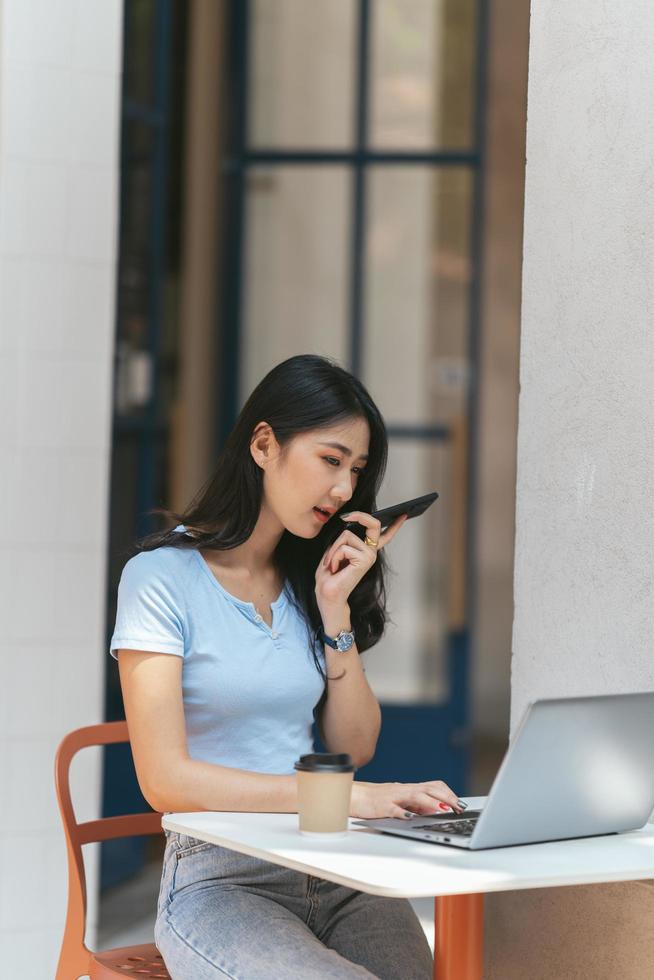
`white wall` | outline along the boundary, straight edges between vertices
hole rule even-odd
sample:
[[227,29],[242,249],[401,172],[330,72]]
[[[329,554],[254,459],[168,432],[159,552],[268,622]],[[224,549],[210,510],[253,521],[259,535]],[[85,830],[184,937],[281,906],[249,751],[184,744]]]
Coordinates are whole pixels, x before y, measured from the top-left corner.
[[[654,33],[654,6],[647,0],[612,5],[580,0],[573,3],[533,0],[531,19],[518,455],[517,520],[512,685],[512,729],[516,726],[529,697],[654,689],[654,519],[654,334],[652,323],[654,244],[654,194],[652,190],[654,71],[650,40]],[[654,887],[638,884],[496,895],[487,900],[487,977],[506,980],[555,978],[644,980],[654,969]]]
[[[37,980],[54,975],[64,919],[67,884],[64,845],[53,791],[53,751],[66,731],[102,719],[105,662],[104,629],[107,508],[116,250],[122,13],[120,0],[2,0],[0,7],[0,421],[2,539],[0,545],[1,670],[0,701],[0,944],[3,976]],[[82,818],[99,813],[99,750],[92,750],[90,758],[73,772]],[[94,917],[95,861],[91,861],[91,921]]]

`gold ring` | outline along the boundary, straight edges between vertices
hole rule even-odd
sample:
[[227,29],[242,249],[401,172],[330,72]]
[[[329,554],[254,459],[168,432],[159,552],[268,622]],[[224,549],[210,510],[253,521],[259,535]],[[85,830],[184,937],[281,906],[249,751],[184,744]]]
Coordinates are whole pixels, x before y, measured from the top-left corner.
[[366,533],[365,540],[365,544],[375,549],[379,548],[379,542],[377,542],[373,541]]

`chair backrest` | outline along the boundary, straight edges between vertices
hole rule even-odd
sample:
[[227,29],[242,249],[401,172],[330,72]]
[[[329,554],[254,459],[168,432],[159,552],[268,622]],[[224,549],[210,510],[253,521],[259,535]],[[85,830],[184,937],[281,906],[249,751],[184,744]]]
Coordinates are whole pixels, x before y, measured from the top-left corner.
[[81,849],[84,844],[131,836],[163,833],[161,825],[161,813],[154,811],[143,813],[108,817],[80,823],[76,820],[71,798],[69,776],[72,759],[82,749],[87,747],[129,742],[127,722],[120,721],[103,723],[74,730],[64,737],[57,750],[55,760],[55,787],[65,835],[68,860],[68,897],[66,921],[60,962],[65,956],[67,963],[75,963],[80,975],[87,971],[90,952],[84,943],[86,916],[86,884],[84,864]]

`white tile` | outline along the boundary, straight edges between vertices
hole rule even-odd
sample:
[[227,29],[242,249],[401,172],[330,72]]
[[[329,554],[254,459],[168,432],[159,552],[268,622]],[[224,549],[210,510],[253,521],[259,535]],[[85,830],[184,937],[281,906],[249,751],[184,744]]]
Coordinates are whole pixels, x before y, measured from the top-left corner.
[[0,811],[0,834],[31,833],[57,831],[60,825],[60,818],[56,802],[53,777],[53,738],[21,740],[8,739],[4,744],[0,769],[2,775],[3,801]]
[[68,263],[65,279],[66,296],[65,303],[65,317],[62,336],[62,352],[80,355],[88,353],[103,358],[111,359],[113,351],[115,324],[116,267],[113,261],[100,264],[78,263]]
[[69,383],[71,373],[70,362],[52,358],[47,360],[34,357],[27,363],[21,363],[19,369],[18,410],[18,438],[21,446],[27,448],[37,448],[60,447],[63,440],[63,426],[69,412],[72,398]]
[[84,81],[73,75],[70,69],[10,63],[3,74],[2,101],[3,136],[3,153],[11,157],[17,157],[42,163],[63,163],[71,157],[71,139],[74,133],[73,124],[79,127],[79,122],[73,114],[75,104],[73,100],[74,88],[79,88]]
[[14,643],[4,639],[0,650],[0,660],[2,664],[3,682],[0,686],[0,737],[17,739],[53,738],[53,751],[65,733],[83,725],[98,723],[102,713],[105,652],[101,641],[93,636],[86,643],[60,642],[51,637],[47,641]]
[[78,452],[59,454],[59,470],[55,495],[57,516],[51,537],[58,545],[88,549],[95,547],[103,554],[106,540],[108,514],[109,446],[107,449],[83,453]]
[[[41,929],[29,928],[20,932],[13,930],[0,930],[0,949],[2,953],[3,977],[16,978],[16,980],[41,980],[55,976],[63,933],[63,917],[60,926],[55,928],[50,927]],[[60,918],[61,909],[57,909],[51,918]]]
[[47,65],[67,65],[71,63],[73,48],[73,28],[74,0],[3,0],[2,63],[16,62]]
[[[3,625],[3,639],[24,642],[46,642],[54,636],[55,616],[55,578],[57,573],[55,552],[44,550],[15,549],[11,554],[11,575],[6,587],[10,617]],[[41,675],[47,655],[40,644],[36,649],[16,649],[15,661],[24,661],[26,669],[29,662]],[[19,683],[13,690],[19,692],[29,689]],[[25,680],[16,664],[18,683]],[[0,555],[3,565],[8,553],[4,548]]]
[[[0,446],[1,471],[0,486],[0,513],[7,515],[12,515],[12,520],[14,520],[13,516],[16,512],[17,491],[15,477],[17,467],[18,453],[12,448],[8,448]],[[3,603],[0,597],[0,616]],[[10,546],[9,540],[5,543]]]
[[[54,633],[59,641],[85,642],[89,651],[95,645],[104,625],[104,610],[106,598],[103,553],[98,549],[97,553],[78,552],[73,554],[60,551],[56,557],[57,573],[54,583]],[[69,678],[72,684],[76,684],[79,676],[77,663],[70,665],[76,678]]]
[[13,452],[6,463],[7,479],[0,480],[0,503],[4,512],[13,516],[3,542],[5,547],[49,547],[53,549],[104,549],[108,506],[109,448],[86,451],[67,451],[39,448]]
[[105,446],[111,407],[111,364],[106,361],[47,359],[34,358],[26,365],[20,365],[18,382],[18,411],[17,433],[21,446],[84,449]]
[[119,75],[108,75],[95,72],[76,71],[70,90],[72,121],[66,158],[76,165],[92,165],[104,168],[117,169],[119,165],[120,129],[121,80]]
[[20,348],[21,335],[17,325],[20,318],[20,307],[22,300],[18,286],[18,281],[22,274],[23,258],[11,258],[7,256],[0,256],[0,359],[10,354],[14,355]]
[[71,448],[89,449],[107,447],[111,423],[111,390],[113,374],[111,361],[107,359],[75,363],[72,372],[73,377],[70,383],[71,399],[63,435],[64,439],[62,444]]
[[14,64],[5,68],[0,96],[3,125],[3,154],[43,164],[68,162],[75,165],[117,170],[119,164],[121,82],[119,77],[95,72],[34,65]]
[[[39,930],[49,925],[49,906],[46,888],[45,871],[48,860],[49,839],[43,836],[19,836],[12,833],[11,837],[0,839],[0,866],[2,870],[0,877],[0,920],[8,931],[25,929],[29,925],[30,931]],[[25,976],[22,972],[8,975]]]
[[7,488],[8,512],[12,514],[12,522],[4,542],[6,547],[14,545],[17,551],[29,545],[45,547],[53,544],[60,519],[60,509],[63,496],[61,488],[61,463],[53,452],[40,449],[17,450],[13,455],[11,467],[8,471],[8,479],[4,482]]
[[0,390],[2,394],[2,411],[0,411],[0,449],[4,455],[7,449],[16,447],[18,437],[18,359],[14,356],[6,356],[0,359]]
[[0,837],[2,836],[5,823],[5,801],[8,800],[8,780],[7,771],[9,764],[9,758],[10,752],[7,739],[2,739],[0,754],[0,787],[2,787],[2,804],[0,807]]
[[[78,641],[51,642],[47,647],[43,670],[49,692],[49,702],[43,724],[44,734],[53,737],[53,752],[65,734],[77,728],[98,723],[102,719],[104,691],[104,653],[102,641],[96,636],[89,638],[82,643]],[[83,804],[86,792],[96,783],[86,775],[76,796]],[[88,755],[93,755],[95,750],[86,750],[80,754],[80,764],[86,774],[89,763],[84,761]],[[95,811],[83,819],[90,819],[98,815]]]
[[102,551],[105,546],[108,498],[109,447],[103,449],[88,451],[60,451],[49,449],[29,449],[11,454],[6,466],[7,479],[0,481],[0,501],[7,506],[4,512],[12,515],[12,524],[7,529],[3,543],[5,547],[49,547],[58,554],[67,550],[82,550],[87,553],[94,548]]
[[112,262],[115,256],[118,218],[118,169],[101,169],[88,166],[70,167],[68,174],[68,203],[65,239],[65,254],[71,258]]
[[59,258],[6,258],[0,261],[0,355],[20,350],[29,355],[41,353],[69,355],[76,359],[84,356],[111,358],[114,340],[115,278],[115,264],[79,262]]
[[67,215],[68,173],[62,165],[17,161],[12,159],[5,162],[0,187],[0,255],[29,256],[43,255],[56,256],[61,253],[67,230]]
[[49,835],[49,842],[46,867],[44,868],[45,878],[44,885],[49,909],[53,910],[65,906],[67,898],[67,854],[63,827],[60,821],[56,828]]
[[[2,548],[0,552],[0,616],[6,628],[6,632],[10,632],[9,627],[12,615],[10,587],[14,577],[13,562],[15,551],[10,548]],[[0,685],[0,734],[7,734],[9,729],[6,723],[8,700],[11,696],[7,689],[7,681]],[[0,642],[0,671],[4,672],[9,666],[14,655],[10,635],[4,643]]]
[[122,57],[122,38],[123,4],[122,0],[104,0],[100,3],[83,0],[76,0],[73,36],[73,62],[76,68],[88,69],[116,74],[121,73]]
[[59,257],[47,258],[25,258],[17,268],[14,286],[16,309],[15,326],[21,349],[28,358],[35,353],[58,353],[62,347],[62,337],[65,325],[65,307],[66,293],[65,284],[67,268]]

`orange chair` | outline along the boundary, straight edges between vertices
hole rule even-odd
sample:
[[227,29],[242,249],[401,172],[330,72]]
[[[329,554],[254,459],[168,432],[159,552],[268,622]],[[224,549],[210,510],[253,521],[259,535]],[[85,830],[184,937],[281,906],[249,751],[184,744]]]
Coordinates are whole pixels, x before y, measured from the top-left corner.
[[110,722],[78,729],[65,736],[57,751],[55,761],[55,779],[57,799],[63,822],[67,849],[69,879],[67,913],[63,941],[55,980],[75,980],[79,977],[88,975],[92,980],[113,980],[117,977],[126,977],[140,980],[144,977],[171,978],[154,944],[137,945],[96,952],[90,951],[84,943],[86,915],[86,879],[81,847],[85,844],[136,835],[162,834],[161,813],[155,812],[110,817],[77,824],[70,796],[69,773],[72,757],[84,747],[130,742],[126,722]]

